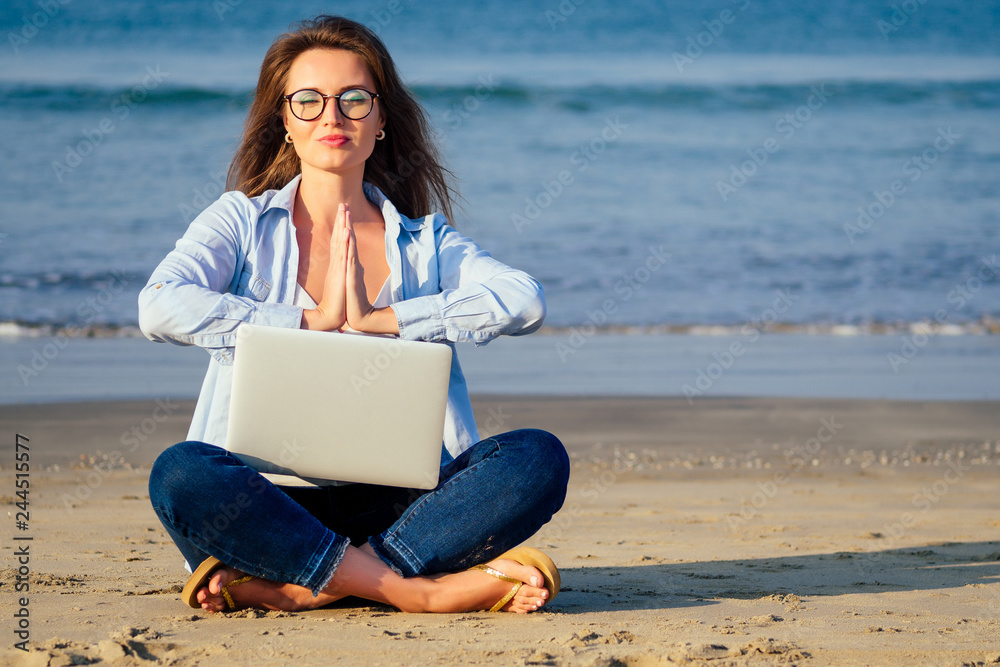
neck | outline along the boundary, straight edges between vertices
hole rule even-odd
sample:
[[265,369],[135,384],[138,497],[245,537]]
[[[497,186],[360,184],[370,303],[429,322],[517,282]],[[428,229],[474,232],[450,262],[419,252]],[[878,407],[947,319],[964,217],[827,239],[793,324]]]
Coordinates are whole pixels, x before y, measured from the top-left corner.
[[336,219],[339,205],[343,203],[348,205],[353,218],[363,216],[369,205],[363,190],[363,169],[356,169],[347,174],[333,173],[308,167],[303,165],[302,174],[296,195],[296,204],[304,207],[306,215],[297,217],[311,228],[332,229]]

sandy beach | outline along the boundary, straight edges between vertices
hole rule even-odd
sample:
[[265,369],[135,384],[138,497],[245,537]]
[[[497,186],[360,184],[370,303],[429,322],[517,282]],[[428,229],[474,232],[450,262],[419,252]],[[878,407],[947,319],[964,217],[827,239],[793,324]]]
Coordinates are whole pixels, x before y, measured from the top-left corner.
[[[184,607],[178,596],[186,577],[182,559],[150,508],[146,484],[151,463],[162,449],[184,438],[194,402],[164,400],[0,406],[4,437],[0,497],[9,515],[3,572],[4,664],[225,665],[341,664],[730,665],[752,664],[972,665],[1000,663],[1000,522],[996,498],[1000,456],[1000,406],[995,402],[920,402],[820,399],[710,398],[689,403],[683,398],[579,398],[476,396],[474,401],[482,435],[528,426],[549,429],[564,441],[574,462],[570,490],[563,511],[528,543],[546,550],[560,566],[564,588],[552,605],[528,617],[484,612],[446,615],[405,614],[358,600],[304,613],[246,611],[212,615]],[[14,434],[29,438],[31,491],[29,529],[15,531]],[[14,649],[21,597],[28,598],[28,653]],[[28,544],[27,592],[15,593],[17,550]]]
[[[0,182],[0,504],[7,518],[0,554],[0,666],[534,665],[612,667],[785,665],[1000,666],[1000,36],[1000,1],[855,0],[622,3],[577,1],[137,2],[93,0],[22,0],[3,3],[0,99],[5,131]],[[567,446],[572,467],[566,504],[527,544],[549,553],[562,572],[559,596],[534,614],[410,614],[354,598],[308,612],[204,612],[181,603],[186,563],[150,505],[148,482],[157,455],[185,438],[202,388],[224,409],[230,375],[220,364],[240,323],[332,328],[325,306],[297,320],[306,286],[311,296],[343,293],[353,328],[393,331],[392,305],[401,338],[453,343],[482,437],[528,426],[552,431]],[[348,203],[369,310],[331,256],[330,215]],[[350,24],[317,16],[337,13],[376,34],[300,54],[280,37],[315,19],[340,35]],[[318,412],[332,424],[350,420],[328,400]],[[322,95],[320,117],[311,117],[300,91]],[[280,537],[261,535],[250,548],[269,554]],[[471,497],[498,513],[502,493]],[[403,419],[400,400],[372,420]]]

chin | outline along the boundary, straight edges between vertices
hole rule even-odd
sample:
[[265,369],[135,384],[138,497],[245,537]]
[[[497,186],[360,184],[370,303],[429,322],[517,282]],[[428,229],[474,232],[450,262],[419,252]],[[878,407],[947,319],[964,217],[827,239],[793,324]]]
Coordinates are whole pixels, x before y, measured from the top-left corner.
[[340,173],[354,169],[364,169],[365,160],[339,159],[327,157],[326,159],[306,160],[301,161],[316,169],[333,173]]

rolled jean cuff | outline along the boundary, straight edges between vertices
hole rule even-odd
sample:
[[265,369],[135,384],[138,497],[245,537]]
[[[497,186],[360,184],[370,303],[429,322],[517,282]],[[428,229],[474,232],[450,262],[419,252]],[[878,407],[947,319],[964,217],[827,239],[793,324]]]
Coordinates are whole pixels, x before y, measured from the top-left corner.
[[413,553],[394,542],[390,543],[383,533],[369,537],[368,541],[379,558],[398,574],[404,577],[414,576],[422,572],[422,565]]
[[310,589],[313,597],[317,597],[331,582],[345,554],[350,541],[347,537],[339,535],[330,531],[324,538],[323,542],[317,551],[317,555],[314,559],[315,564],[299,584]]

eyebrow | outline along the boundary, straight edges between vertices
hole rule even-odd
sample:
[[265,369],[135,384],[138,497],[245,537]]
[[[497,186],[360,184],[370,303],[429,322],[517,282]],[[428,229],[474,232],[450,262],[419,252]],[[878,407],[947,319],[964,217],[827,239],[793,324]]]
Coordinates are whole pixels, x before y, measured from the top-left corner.
[[[350,84],[352,85],[347,85],[340,88],[335,91],[335,94],[339,94],[349,90],[361,88],[360,89],[368,90],[367,86],[363,84]],[[299,90],[314,90],[318,91],[322,93],[323,92],[320,87],[314,86],[306,86],[302,88],[297,88],[290,92],[296,92]]]

